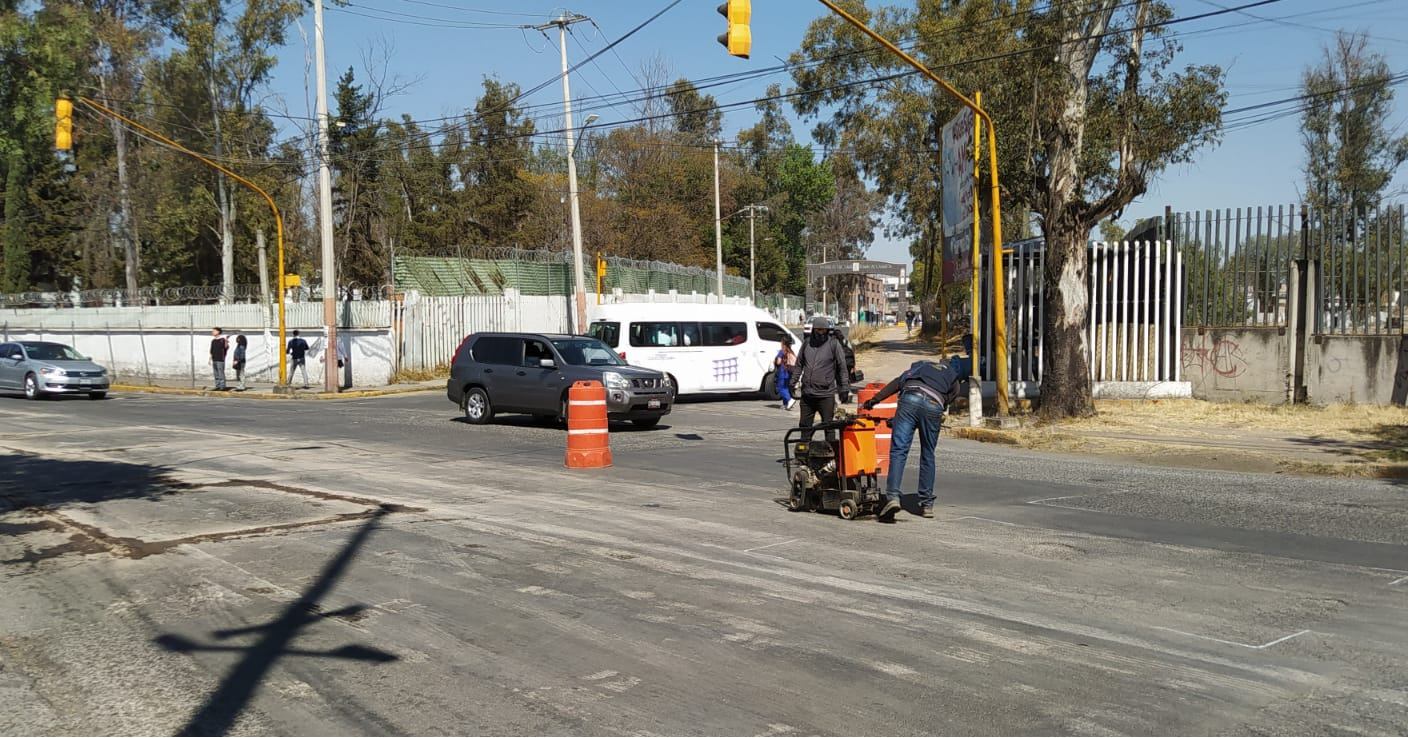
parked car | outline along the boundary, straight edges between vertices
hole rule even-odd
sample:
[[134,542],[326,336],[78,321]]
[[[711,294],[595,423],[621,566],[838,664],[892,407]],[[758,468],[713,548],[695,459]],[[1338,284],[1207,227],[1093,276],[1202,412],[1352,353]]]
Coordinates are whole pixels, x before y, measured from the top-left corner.
[[87,394],[91,399],[98,400],[105,398],[110,385],[106,369],[64,344],[40,341],[0,342],[0,390],[22,390],[28,399],[40,399],[48,395],[67,394]]
[[526,413],[548,419],[565,419],[568,388],[577,381],[596,380],[606,388],[608,420],[628,420],[639,427],[654,427],[671,409],[676,391],[665,373],[628,365],[611,347],[590,336],[524,333],[480,333],[467,336],[453,356],[446,395],[462,409],[468,423],[484,424],[500,413]]
[[773,361],[784,338],[791,338],[798,348],[800,339],[764,310],[749,306],[709,304],[688,304],[624,303],[595,307],[589,332],[615,350],[620,357],[634,365],[657,370],[669,376],[679,394],[726,394],[762,392],[767,399],[777,399]]

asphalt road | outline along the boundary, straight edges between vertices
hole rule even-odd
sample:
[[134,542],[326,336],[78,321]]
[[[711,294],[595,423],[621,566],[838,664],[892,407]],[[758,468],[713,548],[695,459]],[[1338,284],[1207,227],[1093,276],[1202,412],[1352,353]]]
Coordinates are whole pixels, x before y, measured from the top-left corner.
[[562,469],[564,432],[523,418],[470,427],[440,394],[320,403],[123,395],[107,401],[0,402],[0,734],[914,734],[937,733],[1305,734],[1403,733],[1408,712],[1408,487],[1369,482],[1135,467],[942,439],[939,518],[902,517],[895,526],[784,510],[780,437],[791,415],[756,400],[683,404],[656,429],[613,432],[614,467],[587,472]]

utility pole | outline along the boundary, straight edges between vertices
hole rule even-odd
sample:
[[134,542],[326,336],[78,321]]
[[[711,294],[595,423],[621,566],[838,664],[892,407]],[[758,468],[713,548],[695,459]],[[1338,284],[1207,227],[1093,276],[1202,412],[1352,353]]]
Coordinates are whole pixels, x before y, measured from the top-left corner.
[[573,13],[564,11],[558,18],[533,28],[546,34],[546,28],[558,27],[561,59],[563,96],[571,224],[573,251],[575,321],[577,333],[586,334],[586,297],[583,270],[583,248],[577,177],[574,153],[574,129],[571,103],[567,49],[567,33],[569,25],[591,21],[589,17]]
[[716,254],[717,290],[719,303],[724,304],[724,274],[721,232],[720,177],[719,172],[719,141],[715,139],[713,150],[714,178],[715,230],[716,240]]
[[328,110],[324,42],[323,0],[314,0],[315,53],[317,84],[319,219],[320,225],[321,259],[324,316],[326,343],[324,350],[324,390],[335,393],[339,387],[337,360],[336,314],[337,288],[333,234],[331,185],[329,163],[328,126]]
[[746,211],[749,217],[750,273],[750,280],[751,300],[756,304],[756,284],[755,231],[755,220],[757,211],[769,212],[769,208],[763,205],[755,204],[749,204],[739,211],[740,213]]

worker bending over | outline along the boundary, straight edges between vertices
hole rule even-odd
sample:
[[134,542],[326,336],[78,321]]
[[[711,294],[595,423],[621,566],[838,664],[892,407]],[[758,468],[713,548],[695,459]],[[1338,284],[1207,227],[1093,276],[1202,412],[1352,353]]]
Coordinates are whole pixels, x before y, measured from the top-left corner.
[[[893,522],[895,514],[902,508],[914,514],[929,518],[933,518],[935,469],[935,447],[945,411],[960,394],[967,379],[966,361],[954,358],[944,362],[918,361],[862,405],[867,411],[898,392],[900,396],[893,421],[885,500],[878,517],[881,522]],[[921,452],[917,499],[902,503],[901,486],[905,466],[916,430],[919,436]]]

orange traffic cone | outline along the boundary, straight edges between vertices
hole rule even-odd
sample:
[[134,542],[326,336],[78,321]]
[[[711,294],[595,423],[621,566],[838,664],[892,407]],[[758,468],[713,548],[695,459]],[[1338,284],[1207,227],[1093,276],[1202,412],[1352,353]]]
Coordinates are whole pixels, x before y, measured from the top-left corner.
[[602,468],[611,466],[612,458],[610,448],[605,389],[601,383],[593,381],[578,381],[570,387],[568,397],[567,420],[568,429],[565,465],[569,468]]

